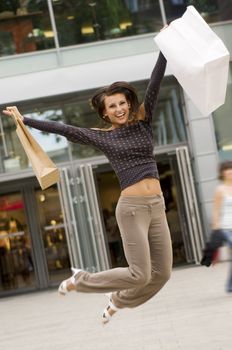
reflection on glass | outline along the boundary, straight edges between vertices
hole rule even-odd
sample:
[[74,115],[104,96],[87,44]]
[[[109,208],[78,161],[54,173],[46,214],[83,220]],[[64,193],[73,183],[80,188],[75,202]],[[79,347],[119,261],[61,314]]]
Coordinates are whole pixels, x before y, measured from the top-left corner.
[[[0,168],[0,172],[17,172],[22,169],[28,168],[28,160],[26,155],[22,147],[18,137],[17,137],[15,129],[16,129],[15,125],[12,119],[3,117],[2,120],[3,129],[4,133],[3,135],[5,143],[5,147],[3,147],[3,143],[0,146],[1,157]],[[2,140],[3,141],[3,137]]]
[[120,196],[120,189],[118,179],[113,171],[105,171],[100,172],[96,172],[96,177],[97,183],[100,202],[100,207],[102,210],[103,224],[104,222],[106,236],[105,237],[108,244],[110,258],[112,267],[118,267],[127,266],[126,258],[124,254],[122,242],[118,225],[115,216],[115,210],[118,200]]
[[173,252],[173,264],[175,265],[179,264],[186,263],[186,259],[184,243],[183,238],[183,232],[182,228],[183,224],[183,219],[181,224],[180,218],[184,216],[183,215],[180,204],[177,200],[181,201],[178,197],[179,188],[177,186],[176,179],[176,175],[175,171],[173,167],[171,158],[167,158],[162,155],[156,157],[158,167],[160,176],[160,180],[163,193],[165,200],[166,210],[166,214],[171,236]]
[[[84,127],[88,128],[95,127],[102,127],[103,123],[100,118],[96,114],[96,113],[93,109],[90,102],[91,97],[93,94],[93,90],[89,91],[79,92],[74,96],[70,95],[69,101],[63,104],[63,110],[65,118],[66,123],[72,125],[79,127]],[[87,158],[98,156],[103,153],[99,150],[90,146],[76,144],[75,142],[70,144],[72,150],[72,154],[74,159]]]
[[69,256],[65,233],[64,225],[57,188],[54,186],[44,191],[38,190],[36,192],[36,198],[39,211],[39,220],[41,227],[42,236],[45,252],[50,281],[55,282],[60,281],[63,277],[66,272],[69,271],[70,265]]
[[[96,1],[88,0],[75,0],[59,1],[53,0],[52,2],[59,44],[62,47],[103,40],[112,39],[155,32],[158,32],[163,26],[159,0],[148,0],[144,1],[140,0],[101,0]],[[0,57],[10,55],[54,48],[54,34],[52,30],[50,16],[46,0],[20,0],[16,1],[6,0],[0,1]],[[163,0],[163,1],[168,22],[181,16],[189,4],[194,6],[208,23],[230,20],[232,19],[232,4],[230,0]]]
[[220,159],[223,160],[232,159],[232,132],[231,134],[232,126],[232,120],[231,116],[232,104],[232,97],[231,66],[230,71],[226,97],[225,103],[213,113],[214,124],[218,150]]
[[188,0],[163,0],[166,15],[168,23],[169,22],[173,20],[182,16],[182,15],[185,11],[188,4]]
[[[59,135],[51,133],[44,132],[33,128],[29,128],[32,135],[38,142],[42,146],[44,151],[52,158],[54,162],[60,162],[68,160],[68,143],[67,139]],[[57,121],[62,122],[63,117],[62,110],[58,107],[53,108],[48,106],[47,110],[38,112],[26,113],[24,115],[33,119],[49,121],[54,120],[52,121]]]
[[54,48],[54,35],[52,31],[48,9],[46,0],[42,0],[38,1],[34,0],[20,0],[16,1],[6,0],[0,1],[0,57],[10,55]]
[[228,20],[232,20],[232,4],[231,0],[163,0],[165,8],[166,15],[169,22],[181,16],[185,11],[187,6],[192,5],[197,9],[206,22],[210,23],[224,21]]
[[159,31],[162,26],[161,14],[158,0],[149,0],[145,1],[133,0],[109,0],[90,1],[92,0],[82,1],[71,0],[67,1],[53,1],[53,5],[60,46],[65,46],[102,40],[111,39]]
[[31,252],[31,244],[27,224],[25,219],[24,206],[21,195],[19,193],[0,195],[0,291],[22,288],[32,287],[35,283],[33,258]]
[[187,0],[187,5],[193,5],[198,11],[206,22],[216,22],[221,20],[220,15],[219,6],[219,2],[221,1],[215,0],[203,0],[205,1],[199,0],[189,0],[188,2]]
[[[4,132],[5,147],[3,147],[3,142],[0,146],[1,159],[0,166],[0,172],[16,172],[22,169],[26,169],[30,166],[29,161],[17,135],[16,136],[15,125],[11,118],[1,118]],[[34,137],[55,163],[63,162],[68,160],[68,143],[66,138],[57,135],[44,132],[31,128],[28,129]],[[62,112],[60,108],[54,108],[47,105],[47,110],[39,112],[34,110],[32,107],[32,113],[22,113],[26,116],[37,119],[62,121]]]

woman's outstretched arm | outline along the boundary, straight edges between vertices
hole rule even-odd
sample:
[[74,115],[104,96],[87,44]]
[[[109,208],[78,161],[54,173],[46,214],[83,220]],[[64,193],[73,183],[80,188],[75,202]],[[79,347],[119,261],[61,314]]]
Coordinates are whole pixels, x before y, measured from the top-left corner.
[[86,128],[81,128],[69,125],[54,121],[49,121],[37,120],[26,117],[21,115],[17,107],[13,106],[14,107],[7,107],[4,111],[3,109],[3,114],[11,117],[15,116],[21,119],[25,125],[35,128],[42,131],[58,134],[67,138],[69,141],[81,144],[93,144],[94,139],[93,130]]

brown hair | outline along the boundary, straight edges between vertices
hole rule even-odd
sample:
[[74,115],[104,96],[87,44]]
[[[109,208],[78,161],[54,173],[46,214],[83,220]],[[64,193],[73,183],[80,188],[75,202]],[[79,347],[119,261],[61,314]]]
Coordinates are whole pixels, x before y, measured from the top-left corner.
[[218,178],[221,180],[223,180],[223,173],[225,170],[232,169],[232,161],[230,160],[225,160],[227,161],[223,161],[219,166],[219,174]]
[[110,96],[115,94],[120,93],[124,94],[128,103],[130,103],[130,106],[131,114],[134,120],[139,108],[139,103],[137,93],[134,87],[128,83],[123,81],[121,82],[116,82],[108,86],[106,86],[97,90],[93,97],[91,101],[92,105],[97,112],[100,117],[105,121],[109,121],[108,119],[103,117],[105,107],[105,103],[104,100],[106,96]]

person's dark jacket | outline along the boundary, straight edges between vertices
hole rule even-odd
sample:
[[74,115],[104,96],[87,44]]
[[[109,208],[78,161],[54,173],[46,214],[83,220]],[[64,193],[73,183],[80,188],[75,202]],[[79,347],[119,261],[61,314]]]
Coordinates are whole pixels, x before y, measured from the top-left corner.
[[210,236],[210,238],[208,242],[207,242],[203,251],[203,255],[200,264],[209,267],[212,263],[216,254],[218,249],[224,245],[225,239],[223,232],[223,230],[217,229],[218,230],[213,230]]

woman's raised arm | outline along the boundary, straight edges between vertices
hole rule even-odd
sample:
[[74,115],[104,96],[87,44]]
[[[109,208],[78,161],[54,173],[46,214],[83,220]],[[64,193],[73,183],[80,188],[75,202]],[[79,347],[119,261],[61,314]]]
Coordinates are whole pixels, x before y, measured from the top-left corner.
[[160,52],[158,58],[158,59],[152,72],[151,76],[146,92],[144,101],[145,113],[145,120],[152,123],[152,119],[153,111],[155,107],[157,100],[161,82],[164,76],[167,61],[162,52]]

